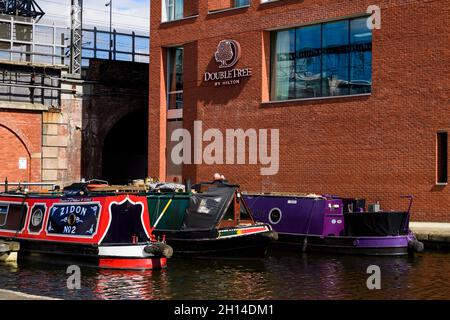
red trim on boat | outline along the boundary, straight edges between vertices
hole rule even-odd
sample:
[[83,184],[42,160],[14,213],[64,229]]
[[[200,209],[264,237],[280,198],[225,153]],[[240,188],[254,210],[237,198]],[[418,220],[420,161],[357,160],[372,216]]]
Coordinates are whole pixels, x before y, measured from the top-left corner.
[[104,259],[99,259],[99,268],[120,269],[161,269],[166,267],[167,263],[167,258],[139,258],[135,259],[131,258],[132,259],[122,258],[106,258]]
[[246,234],[259,232],[264,231],[268,231],[268,228],[266,227],[259,227],[255,228],[251,228],[238,230],[242,233],[240,234]]

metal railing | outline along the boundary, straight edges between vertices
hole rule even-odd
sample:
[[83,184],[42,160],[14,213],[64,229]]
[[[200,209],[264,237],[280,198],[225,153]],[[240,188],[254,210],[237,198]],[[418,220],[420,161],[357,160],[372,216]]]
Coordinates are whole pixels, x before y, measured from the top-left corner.
[[83,66],[87,66],[89,58],[104,59],[109,59],[111,52],[111,59],[114,60],[149,63],[149,37],[144,35],[139,35],[134,32],[128,33],[118,32],[114,29],[112,33],[112,40],[110,43],[110,32],[101,30],[100,30],[95,27],[91,29],[83,29],[83,44],[82,48],[83,56]]
[[36,182],[8,182],[7,180],[4,182],[0,182],[0,187],[2,186],[4,187],[4,191],[5,193],[9,191],[9,187],[18,187],[18,189],[26,188],[31,187],[51,187],[51,189],[55,189],[58,185],[56,183]]
[[[33,64],[42,64],[56,66],[70,66],[70,28],[54,24],[36,23],[33,19],[4,15],[0,15],[0,61],[17,62],[25,62]],[[109,59],[116,60],[149,63],[149,36],[136,34],[135,32],[127,33],[112,30],[112,40],[110,44],[110,32],[101,30],[95,27],[82,29],[82,61],[84,67],[88,66],[89,59],[93,58],[102,59]]]
[[55,23],[51,24],[45,24],[37,23],[31,19],[21,19],[11,16],[0,16],[0,60],[5,60],[13,62],[28,62],[34,64],[42,64],[58,66],[63,66],[69,63],[67,51],[70,37],[70,30],[66,27],[57,26]]

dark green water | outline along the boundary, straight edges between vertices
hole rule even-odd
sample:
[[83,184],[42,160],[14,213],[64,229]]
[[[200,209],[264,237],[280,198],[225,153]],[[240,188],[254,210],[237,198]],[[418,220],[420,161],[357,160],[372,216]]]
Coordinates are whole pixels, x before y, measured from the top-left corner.
[[[28,293],[68,299],[446,299],[450,299],[450,253],[430,252],[419,255],[413,259],[406,257],[368,257],[313,254],[302,254],[291,252],[276,252],[261,260],[244,261],[177,259],[170,259],[168,269],[161,271],[120,271],[102,270],[86,267],[82,267],[81,290],[69,290],[66,285],[67,277],[66,266],[31,262],[27,261],[11,264],[0,264],[0,288]],[[381,269],[381,290],[369,290],[366,285],[367,269],[371,265],[378,265]]]

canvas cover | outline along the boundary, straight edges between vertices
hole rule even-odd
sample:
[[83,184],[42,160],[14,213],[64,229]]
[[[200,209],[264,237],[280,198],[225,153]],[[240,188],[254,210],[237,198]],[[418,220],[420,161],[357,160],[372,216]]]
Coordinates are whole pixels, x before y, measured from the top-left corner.
[[211,230],[215,228],[221,220],[229,206],[234,198],[234,195],[237,188],[232,186],[219,185],[217,186],[211,186],[206,192],[194,194],[190,197],[189,203],[181,230],[186,231],[190,231]]
[[168,208],[156,227],[157,230],[175,230],[177,231],[181,229],[187,209],[189,205],[190,194],[172,194],[168,193],[166,194],[156,194],[148,196],[148,205],[150,216],[151,226],[154,226],[156,222],[162,213],[167,204],[172,200]]
[[394,236],[407,234],[408,230],[408,212],[365,212],[361,213],[344,213],[345,227],[345,234],[348,236]]

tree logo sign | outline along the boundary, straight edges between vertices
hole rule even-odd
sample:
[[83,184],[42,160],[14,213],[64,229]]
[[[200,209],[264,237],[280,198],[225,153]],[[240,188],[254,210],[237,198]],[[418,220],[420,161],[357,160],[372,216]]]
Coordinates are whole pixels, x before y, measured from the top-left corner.
[[232,67],[237,63],[240,58],[241,52],[241,48],[239,42],[232,40],[221,40],[218,45],[217,50],[215,53],[215,60],[220,63],[219,68],[228,68]]

